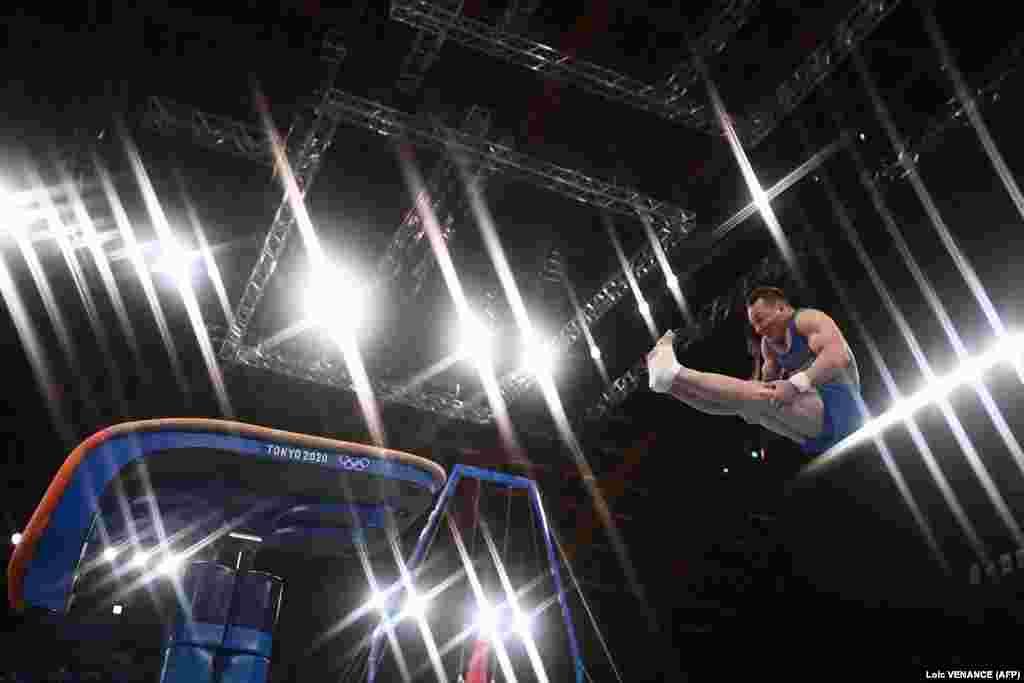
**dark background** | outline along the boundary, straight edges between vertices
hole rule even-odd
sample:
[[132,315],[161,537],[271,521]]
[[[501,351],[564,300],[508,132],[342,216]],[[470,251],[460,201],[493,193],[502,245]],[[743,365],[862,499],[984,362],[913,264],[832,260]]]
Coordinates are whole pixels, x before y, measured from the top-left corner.
[[[142,242],[155,237],[113,119],[122,116],[173,227],[191,245],[185,189],[213,246],[230,305],[238,301],[281,197],[270,167],[202,148],[184,136],[160,135],[140,124],[147,96],[160,95],[226,117],[257,123],[250,84],[255,77],[282,132],[303,112],[327,70],[317,53],[327,31],[337,31],[347,50],[335,87],[411,113],[433,114],[456,126],[472,104],[492,110],[491,139],[510,139],[518,151],[668,200],[697,214],[695,235],[669,255],[692,311],[724,301],[725,314],[680,360],[690,367],[737,375],[749,373],[739,284],[761,277],[787,288],[800,305],[822,308],[839,321],[859,362],[865,399],[875,415],[894,404],[871,345],[904,396],[924,387],[924,375],[842,227],[844,215],[937,374],[956,368],[956,351],[885,225],[890,217],[972,355],[987,348],[995,334],[905,173],[856,69],[846,60],[749,155],[760,182],[767,189],[846,130],[854,142],[773,201],[773,209],[799,260],[788,269],[760,216],[750,217],[718,241],[708,237],[751,197],[725,139],[665,121],[448,42],[413,95],[394,87],[416,30],[389,19],[387,2],[361,2],[340,10],[315,2],[269,5],[230,12],[148,3],[141,8],[90,2],[46,16],[37,9],[8,10],[3,108],[4,183],[24,188],[23,161],[54,185],[58,158],[81,170],[84,204],[101,232],[117,227],[82,153],[93,149],[109,167]],[[693,634],[704,631],[732,634],[731,647],[757,647],[781,633],[796,666],[811,669],[808,651],[842,650],[851,666],[879,657],[912,670],[953,662],[958,650],[890,640],[908,634],[962,633],[961,653],[983,636],[994,650],[959,663],[995,666],[993,633],[1014,624],[1012,574],[997,589],[969,585],[969,568],[979,559],[947,501],[956,500],[992,559],[1019,546],[976,474],[982,466],[1013,517],[1021,510],[1021,465],[972,390],[960,389],[950,399],[971,447],[965,450],[937,407],[920,412],[926,458],[903,425],[886,432],[886,446],[951,571],[946,577],[877,448],[864,445],[818,478],[797,476],[806,459],[793,445],[733,418],[706,416],[642,388],[597,420],[585,418],[606,387],[582,340],[555,375],[559,393],[624,540],[644,594],[636,597],[535,389],[510,408],[560,537],[580,545],[572,565],[623,680],[678,680],[718,661]],[[85,248],[77,252],[111,351],[105,353],[54,240],[34,242],[44,272],[72,334],[76,363],[65,358],[27,263],[10,237],[0,235],[0,248],[52,376],[43,382],[34,374],[10,306],[0,322],[7,362],[2,425],[6,447],[4,520],[10,534],[22,528],[69,449],[100,428],[125,420],[172,416],[222,416],[180,297],[167,277],[155,280],[191,389],[182,392],[128,260],[111,265],[142,349],[141,365],[133,358],[97,268]],[[956,91],[923,26],[921,5],[904,1],[859,48],[898,135],[909,144],[947,120],[920,150],[916,166],[946,230],[972,265],[1006,328],[1020,328],[1021,216],[964,114],[954,117]],[[545,255],[558,247],[577,295],[584,301],[620,267],[598,210],[498,173],[487,184],[486,199],[536,325],[553,335],[573,312],[562,289],[538,284]],[[512,30],[647,83],[663,80],[725,3],[654,9],[623,1],[543,3]],[[411,204],[393,140],[342,123],[306,202],[329,255],[371,269]],[[306,647],[368,596],[358,563],[267,556],[255,563],[287,580],[272,680],[338,679],[346,651],[369,627],[361,621],[309,655]],[[824,9],[764,2],[707,67],[729,111],[744,116],[756,110],[851,10],[853,2],[829,2]],[[1018,32],[1010,5],[943,3],[933,9],[953,58],[973,92],[995,143],[1014,174],[1020,166]],[[369,433],[352,394],[250,368],[224,368],[235,419],[292,431],[368,443]],[[452,309],[445,283],[436,271],[415,303],[390,290],[375,302],[378,318],[360,338],[371,376],[399,382],[450,353]],[[458,461],[497,465],[505,459],[495,430],[383,403],[388,446],[432,458],[449,469]],[[592,329],[611,380],[628,371],[653,343],[633,301],[623,301]],[[300,241],[294,237],[252,322],[250,343],[296,322],[296,298],[306,265]],[[473,302],[501,290],[472,218],[462,213],[450,246],[457,269]],[[60,657],[147,673],[158,660],[159,633],[108,657],[61,646]],[[546,564],[526,539],[531,520],[522,501],[512,501],[513,567],[524,578]],[[1002,368],[985,380],[1011,432],[1020,430],[1018,376]],[[660,331],[686,325],[661,276],[640,283]],[[577,595],[573,611],[593,680],[616,680]],[[223,335],[225,320],[209,277],[195,277],[196,291],[210,336]],[[544,647],[556,672],[567,671],[555,609],[546,611]],[[639,220],[611,216],[626,255],[640,250],[646,240]],[[431,380],[434,388],[478,392],[473,371],[460,365]],[[504,533],[508,500],[485,486],[483,517]],[[161,601],[137,596],[124,619],[150,625]],[[499,22],[502,2],[465,2],[464,14]],[[6,629],[32,642],[39,633],[29,618],[7,615]],[[449,542],[436,545],[438,580],[459,563]],[[443,622],[468,604],[464,583],[446,595]],[[504,350],[514,349],[514,322],[499,300]],[[396,570],[386,553],[373,561],[383,581]],[[409,631],[409,661],[424,661],[417,633]],[[440,154],[424,148],[415,157],[426,174]],[[874,202],[860,174],[871,178],[882,202]],[[945,498],[929,461],[950,485]],[[706,105],[706,92],[697,82],[690,92]],[[10,668],[42,665],[19,657]]]

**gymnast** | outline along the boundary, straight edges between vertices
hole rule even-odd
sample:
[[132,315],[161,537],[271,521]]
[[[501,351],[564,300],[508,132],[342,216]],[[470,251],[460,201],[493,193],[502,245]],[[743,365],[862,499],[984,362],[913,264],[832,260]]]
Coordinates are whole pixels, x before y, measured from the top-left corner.
[[864,423],[858,368],[854,357],[840,329],[832,318],[819,310],[793,307],[782,290],[772,287],[756,287],[747,298],[747,314],[753,335],[752,351],[755,359],[754,379],[744,380],[719,374],[697,371],[679,364],[673,348],[674,332],[667,332],[646,356],[650,388],[655,392],[666,393],[702,412],[714,415],[735,415],[752,424],[758,424],[799,444],[805,453],[818,455],[860,428]]

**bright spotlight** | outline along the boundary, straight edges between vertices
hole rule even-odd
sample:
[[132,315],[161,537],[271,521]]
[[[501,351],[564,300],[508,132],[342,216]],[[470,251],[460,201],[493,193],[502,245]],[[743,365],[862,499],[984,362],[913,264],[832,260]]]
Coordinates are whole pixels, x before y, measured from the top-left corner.
[[180,567],[182,563],[182,559],[180,556],[170,555],[161,562],[158,567],[158,572],[165,575],[170,575],[176,572]]
[[0,233],[5,232],[23,234],[31,221],[31,213],[25,209],[23,198],[24,193],[13,192],[0,186]]
[[401,614],[401,618],[407,618],[422,619],[426,611],[427,602],[423,597],[413,594],[407,601]]
[[552,344],[548,343],[542,343],[535,339],[527,341],[523,354],[523,365],[525,370],[530,373],[537,376],[550,376],[553,372],[555,368],[556,354]]
[[498,634],[499,622],[497,614],[494,608],[489,605],[483,604],[480,609],[475,620],[477,631],[483,636],[489,639],[495,639]]
[[1003,362],[1018,363],[1024,347],[1024,333],[1016,333],[1003,336],[986,352],[963,361],[957,369],[946,376],[937,378],[914,395],[904,398],[888,411],[865,424],[848,442],[847,447],[864,439],[874,437],[893,424],[907,419],[922,408],[938,400],[943,399],[959,387],[970,382],[980,381],[984,373],[996,365]]
[[11,541],[12,545],[18,545],[21,541],[24,536],[20,533],[14,533],[11,537]]
[[117,555],[117,550],[111,547],[109,547],[104,550],[103,556],[106,561],[111,562],[115,559]]
[[200,252],[193,250],[186,250],[175,244],[163,250],[151,266],[152,272],[161,273],[172,277],[179,282],[190,282],[193,267],[201,258]]
[[140,552],[140,553],[136,555],[132,561],[132,565],[138,568],[143,568],[148,562],[150,558],[148,553],[144,552]]
[[386,607],[385,595],[375,590],[368,601],[366,606],[368,610],[384,611]]
[[479,364],[489,363],[493,357],[495,338],[494,332],[487,326],[481,318],[471,313],[467,313],[463,318],[460,324],[460,337],[459,356],[470,359]]
[[319,274],[315,274],[306,292],[305,305],[307,316],[333,331],[342,329],[355,330],[361,326],[367,312],[367,294],[365,285],[357,280],[353,275],[337,267],[326,267]]
[[651,311],[650,312],[650,307],[646,300],[641,300],[638,305],[638,309],[641,314],[645,316],[649,316]]
[[515,630],[517,634],[521,639],[525,639],[531,636],[534,629],[534,619],[524,614],[520,614],[515,619]]
[[600,349],[595,346],[592,348],[591,353],[592,358],[596,361],[601,360],[602,356]]
[[115,615],[121,615],[123,612],[123,606],[119,604],[114,604],[116,605],[113,605],[112,613]]

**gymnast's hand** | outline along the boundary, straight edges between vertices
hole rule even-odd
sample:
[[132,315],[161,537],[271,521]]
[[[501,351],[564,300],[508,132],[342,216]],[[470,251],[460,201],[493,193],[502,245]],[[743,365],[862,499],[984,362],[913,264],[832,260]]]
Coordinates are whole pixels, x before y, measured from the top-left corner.
[[800,393],[794,384],[787,380],[777,380],[768,383],[773,393],[771,400],[771,405],[777,408],[785,405],[791,402]]

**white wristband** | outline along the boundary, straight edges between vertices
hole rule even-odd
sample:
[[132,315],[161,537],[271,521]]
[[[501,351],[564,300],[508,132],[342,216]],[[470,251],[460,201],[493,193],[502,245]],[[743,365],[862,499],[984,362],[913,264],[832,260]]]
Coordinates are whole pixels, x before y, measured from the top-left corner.
[[665,393],[669,392],[677,374],[682,367],[673,357],[669,363],[665,363],[657,364],[653,363],[649,364],[649,385],[652,391],[661,393]]
[[813,386],[808,376],[803,372],[798,372],[789,378],[789,380],[801,393],[805,393],[811,390]]

